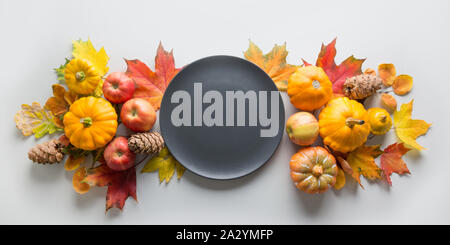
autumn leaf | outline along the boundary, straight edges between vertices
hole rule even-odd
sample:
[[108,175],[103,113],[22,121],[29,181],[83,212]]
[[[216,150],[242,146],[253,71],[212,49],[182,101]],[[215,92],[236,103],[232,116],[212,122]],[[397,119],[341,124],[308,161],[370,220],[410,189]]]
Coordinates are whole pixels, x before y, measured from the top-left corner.
[[379,167],[375,163],[374,159],[381,155],[384,152],[380,150],[380,145],[368,146],[363,145],[359,147],[355,150],[349,153],[346,160],[352,168],[353,172],[352,177],[359,183],[361,187],[363,187],[360,180],[360,176],[361,174],[368,179],[372,180],[381,178],[380,171]]
[[176,159],[172,156],[167,147],[164,147],[158,154],[158,155],[150,159],[143,168],[141,172],[153,172],[159,169],[159,175],[160,183],[165,180],[167,184],[171,179],[176,169],[177,174],[177,178],[180,179],[184,173],[185,169]]
[[340,168],[346,173],[350,175],[354,174],[353,173],[353,170],[349,163],[342,157],[340,156],[336,156],[336,158],[338,161]]
[[396,69],[394,65],[389,63],[385,63],[387,64],[380,64],[378,67],[378,74],[381,79],[382,79],[383,83],[386,87],[391,87],[396,77]]
[[411,149],[406,148],[403,143],[394,143],[386,148],[381,156],[381,168],[389,184],[392,185],[392,182],[390,177],[392,173],[403,174],[411,174],[406,164],[401,157]]
[[275,45],[272,50],[268,53],[264,55],[260,48],[251,41],[249,41],[249,47],[245,53],[244,51],[244,57],[258,66],[266,72],[272,79],[280,91],[286,91],[289,77],[296,70],[296,66],[287,64],[286,62],[286,58],[288,54],[286,50],[286,42],[282,45]]
[[33,101],[32,105],[23,104],[20,111],[16,113],[14,118],[17,128],[22,131],[23,136],[28,136],[34,133],[36,138],[40,138],[46,134],[51,134],[57,131],[63,130],[55,124],[55,119],[51,112],[46,108],[42,108],[39,103]]
[[380,102],[381,106],[387,110],[388,112],[392,114],[397,108],[397,102],[395,98],[395,97],[390,94],[386,93],[382,93],[384,94],[381,94]]
[[98,51],[94,48],[90,40],[82,41],[81,39],[73,42],[73,47],[72,54],[74,58],[85,59],[89,61],[96,69],[100,76],[104,76],[108,72],[109,68],[107,65],[109,58],[105,51],[103,47]]
[[52,113],[55,117],[55,122],[57,126],[62,128],[63,126],[62,120],[62,116],[68,111],[70,106],[78,97],[76,94],[70,91],[66,91],[66,90],[62,85],[58,84],[53,84],[52,87],[53,93],[53,97],[50,97],[47,101],[44,108],[48,108]]
[[[330,80],[333,84],[333,92],[336,94],[343,94],[343,85],[348,77],[351,77],[362,74],[361,66],[366,59],[357,59],[353,56],[350,56],[339,65],[336,65],[335,61],[336,51],[335,45],[337,40],[335,38],[330,44],[326,45],[322,44],[321,50],[318,57],[316,62],[316,66],[322,67],[328,76]],[[310,65],[305,60],[303,65]]]
[[54,68],[54,70],[57,76],[57,80],[61,83],[64,83],[65,81],[65,71],[64,73],[66,65],[70,62],[70,59],[66,58],[65,61],[65,63],[61,65],[57,68]]
[[399,111],[395,111],[393,117],[395,131],[399,139],[408,146],[419,150],[426,149],[420,145],[416,141],[417,137],[426,133],[431,125],[423,120],[419,120],[411,119],[411,115],[413,106],[413,99],[408,103],[402,104]]
[[338,168],[338,173],[336,179],[336,181],[334,187],[333,185],[334,189],[338,190],[342,189],[345,185],[346,182],[345,175],[344,171],[340,168]]
[[71,171],[75,170],[84,162],[85,158],[85,156],[84,155],[78,156],[73,155],[69,155],[69,156],[66,161],[64,167],[66,171]]
[[86,178],[86,176],[87,172],[85,167],[81,167],[74,173],[72,182],[74,190],[78,193],[80,194],[84,194],[88,192],[90,188],[90,185],[81,181],[85,178]]
[[149,67],[139,60],[125,60],[127,64],[127,70],[126,72],[129,77],[133,79],[136,85],[136,89],[134,93],[134,98],[143,98],[148,100],[157,111],[159,109],[164,92],[174,76],[180,71],[180,68],[175,68],[175,63],[173,55],[173,51],[166,52],[160,42],[155,59],[155,71],[152,71]]
[[393,90],[395,94],[400,95],[404,95],[410,92],[412,88],[413,84],[413,79],[411,76],[403,74],[396,77],[392,85]]
[[126,199],[130,196],[137,201],[136,190],[136,171],[134,167],[124,171],[114,171],[109,168],[104,164],[97,167],[88,171],[87,175],[81,183],[87,183],[91,186],[108,186],[107,194],[106,199],[106,212],[111,208],[118,208],[121,210],[123,209]]

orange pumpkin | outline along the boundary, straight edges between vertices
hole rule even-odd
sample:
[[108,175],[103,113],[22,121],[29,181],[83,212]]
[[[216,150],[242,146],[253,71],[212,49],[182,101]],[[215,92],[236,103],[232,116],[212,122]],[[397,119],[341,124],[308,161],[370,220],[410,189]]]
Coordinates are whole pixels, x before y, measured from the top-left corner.
[[363,105],[355,100],[351,100],[347,97],[340,97],[331,100],[324,109],[323,108],[319,115],[319,133],[323,140],[324,144],[329,146],[334,150],[339,152],[346,153],[354,150],[365,143],[370,132],[370,127],[368,114]]
[[333,186],[334,186],[338,172],[338,168],[334,156],[330,154],[327,150],[322,147],[316,146],[318,147],[308,147],[300,150],[292,156],[290,163],[291,177],[294,182],[296,187],[301,190],[311,194],[319,193],[323,193]]
[[301,110],[311,111],[317,109],[318,109],[324,105],[329,101],[333,94],[332,88],[332,84],[328,77],[322,68],[314,66],[305,66],[297,68],[296,72],[291,75],[288,82],[288,87],[287,92],[290,98],[291,103],[297,108]]

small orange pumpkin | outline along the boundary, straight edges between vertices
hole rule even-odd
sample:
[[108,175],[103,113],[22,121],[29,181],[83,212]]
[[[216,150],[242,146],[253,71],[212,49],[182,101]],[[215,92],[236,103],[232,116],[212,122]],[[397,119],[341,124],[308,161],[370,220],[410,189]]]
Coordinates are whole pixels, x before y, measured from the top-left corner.
[[70,107],[69,111],[65,114],[63,119],[65,134],[69,139],[71,144],[80,149],[91,151],[105,146],[115,135],[118,125],[116,112],[112,105],[105,99],[91,96],[87,97],[83,97],[73,103]]
[[296,72],[291,75],[288,82],[288,87],[287,92],[290,98],[291,103],[297,108],[301,110],[311,111],[319,108],[326,104],[329,101],[333,94],[332,88],[332,84],[328,77],[322,68],[314,66],[305,66],[297,68]]
[[338,172],[338,168],[334,156],[328,152],[325,148],[318,146],[316,147],[308,147],[300,150],[292,156],[290,163],[291,177],[294,182],[296,187],[301,190],[311,194],[322,193],[326,191],[333,186],[334,186]]
[[339,152],[346,153],[354,150],[365,142],[370,132],[370,125],[368,122],[369,117],[367,112],[362,104],[354,100],[351,100],[346,97],[340,97],[331,100],[319,115],[319,135],[323,138],[324,144],[329,146],[334,150]]

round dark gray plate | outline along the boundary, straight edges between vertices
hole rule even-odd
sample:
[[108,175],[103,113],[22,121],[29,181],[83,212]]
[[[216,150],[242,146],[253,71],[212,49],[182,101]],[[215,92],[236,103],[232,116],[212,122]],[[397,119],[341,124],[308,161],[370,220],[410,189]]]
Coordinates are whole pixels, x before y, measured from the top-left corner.
[[[277,111],[271,112],[271,91],[278,91],[271,78],[257,66],[250,62],[240,58],[229,56],[210,56],[196,61],[183,68],[173,79],[166,90],[162,102],[160,112],[160,124],[161,132],[167,146],[174,157],[185,167],[198,175],[213,179],[232,179],[244,176],[258,169],[272,156],[279,144],[284,130],[285,115],[283,101],[278,92],[274,95],[278,97],[279,105]],[[194,122],[194,83],[202,82],[203,96],[207,91],[214,90],[219,91],[223,97],[223,121],[226,125],[226,100],[225,91],[241,91],[245,92],[253,90],[257,95],[259,91],[268,91],[267,107],[269,118],[274,113],[278,113],[278,131],[274,137],[260,137],[261,129],[269,127],[262,127],[258,119],[257,126],[249,126],[249,102],[246,100],[246,121],[245,126],[227,126],[191,126],[174,126],[171,120],[172,110],[177,107],[180,103],[172,103],[171,99],[174,92],[184,90],[190,94],[191,102],[191,122]],[[237,119],[237,108],[235,104],[234,113],[234,119]],[[211,104],[206,102],[203,106],[203,111]]]

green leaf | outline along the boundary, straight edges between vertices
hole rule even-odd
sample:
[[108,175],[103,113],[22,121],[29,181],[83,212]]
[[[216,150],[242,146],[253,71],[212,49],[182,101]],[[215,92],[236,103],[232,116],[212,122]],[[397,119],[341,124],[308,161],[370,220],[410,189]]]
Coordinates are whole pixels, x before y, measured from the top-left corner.
[[58,81],[61,83],[65,83],[65,76],[64,78],[65,74],[64,73],[66,65],[70,62],[70,59],[66,58],[65,59],[65,63],[61,65],[57,68],[54,68],[54,70],[57,76]]

